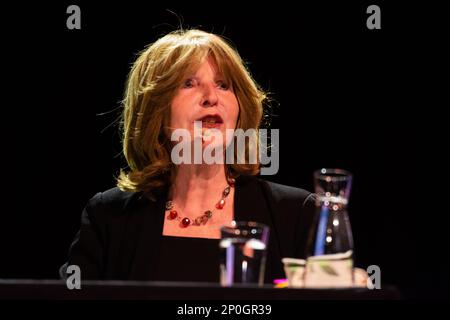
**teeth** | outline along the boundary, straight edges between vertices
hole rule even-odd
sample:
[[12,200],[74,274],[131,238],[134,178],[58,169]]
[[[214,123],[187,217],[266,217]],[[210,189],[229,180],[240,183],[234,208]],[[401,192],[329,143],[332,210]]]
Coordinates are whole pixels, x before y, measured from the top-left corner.
[[219,123],[219,119],[215,118],[217,117],[211,117],[209,116],[202,119],[203,124],[204,123],[213,124]]

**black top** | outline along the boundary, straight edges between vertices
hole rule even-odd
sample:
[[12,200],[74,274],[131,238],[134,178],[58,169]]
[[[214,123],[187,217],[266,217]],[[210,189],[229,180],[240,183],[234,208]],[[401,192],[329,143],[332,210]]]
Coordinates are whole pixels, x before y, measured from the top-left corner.
[[[167,192],[155,201],[151,201],[140,193],[124,192],[114,188],[104,192],[96,194],[86,205],[81,218],[81,227],[69,250],[68,264],[80,266],[82,279],[117,280],[133,280],[150,281],[169,276],[159,267],[164,264],[162,254],[167,254],[167,246],[171,246],[162,234],[167,196]],[[234,220],[239,221],[255,221],[268,225],[270,230],[265,277],[265,283],[272,283],[273,279],[285,277],[281,258],[286,257],[304,257],[306,238],[314,210],[314,194],[302,189],[281,185],[250,176],[242,176],[236,179],[234,198]],[[195,248],[191,240],[183,243],[191,253]],[[218,263],[211,259],[207,268],[214,271]],[[188,281],[180,273],[180,278],[174,275],[170,280],[181,279]],[[209,241],[195,239],[196,244]],[[61,267],[61,275],[65,276],[65,270]]]
[[220,278],[220,270],[219,266],[220,262],[219,239],[192,238],[169,236],[163,236],[161,240],[161,249],[154,276],[154,280],[159,281],[179,281],[202,282],[214,282],[218,283]]

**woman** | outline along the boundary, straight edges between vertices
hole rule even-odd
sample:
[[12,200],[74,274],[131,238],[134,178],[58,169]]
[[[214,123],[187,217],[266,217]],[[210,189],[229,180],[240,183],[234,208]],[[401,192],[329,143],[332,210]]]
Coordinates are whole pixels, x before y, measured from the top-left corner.
[[[285,276],[281,260],[284,257],[301,257],[314,202],[310,192],[261,180],[255,177],[259,172],[261,163],[211,163],[188,161],[181,163],[174,161],[173,151],[177,144],[173,137],[174,131],[183,130],[191,138],[186,145],[200,145],[202,152],[208,147],[222,147],[225,154],[231,145],[235,150],[234,158],[253,151],[249,143],[241,150],[231,143],[234,138],[226,131],[236,129],[258,129],[262,118],[265,95],[249,74],[237,52],[219,36],[197,30],[173,32],[163,37],[141,52],[130,71],[125,94],[123,120],[123,151],[130,168],[129,172],[121,172],[116,188],[98,194],[89,201],[82,215],[81,228],[70,249],[68,264],[79,265],[83,279],[165,280],[170,281],[219,281],[219,247],[220,227],[233,221],[255,221],[268,225],[271,229],[265,278],[266,282]],[[179,155],[190,161],[195,157],[185,149]],[[221,134],[225,139],[211,139],[211,133]]]

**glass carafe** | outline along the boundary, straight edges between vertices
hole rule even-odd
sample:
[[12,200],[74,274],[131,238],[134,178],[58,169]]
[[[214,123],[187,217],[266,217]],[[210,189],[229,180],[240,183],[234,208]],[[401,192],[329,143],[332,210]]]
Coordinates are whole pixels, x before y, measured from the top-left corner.
[[353,285],[353,241],[352,232],[347,210],[351,188],[352,176],[350,172],[340,169],[327,169],[323,168],[314,172],[314,185],[316,196],[316,207],[314,219],[309,231],[306,256],[307,256],[306,268],[304,276],[304,283],[305,287],[348,287]]

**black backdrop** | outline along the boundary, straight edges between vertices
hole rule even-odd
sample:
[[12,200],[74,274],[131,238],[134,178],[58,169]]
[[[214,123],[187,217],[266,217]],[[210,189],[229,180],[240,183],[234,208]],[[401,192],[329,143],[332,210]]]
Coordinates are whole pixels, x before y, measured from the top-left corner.
[[[341,167],[354,173],[354,182],[349,212],[353,229],[358,266],[380,265],[383,283],[398,285],[407,296],[440,297],[449,282],[445,246],[446,193],[436,184],[444,181],[445,165],[442,154],[446,147],[446,122],[440,111],[449,104],[440,98],[448,87],[444,43],[443,20],[438,17],[442,9],[434,5],[403,3],[396,6],[382,2],[352,4],[342,1],[295,6],[277,1],[265,3],[222,2],[177,4],[152,2],[89,3],[85,0],[55,4],[20,4],[5,11],[6,33],[4,68],[9,70],[4,99],[4,202],[2,230],[0,278],[56,278],[59,265],[64,262],[68,247],[79,226],[80,214],[87,200],[97,192],[114,186],[114,176],[124,164],[120,154],[117,120],[126,76],[135,54],[147,44],[180,25],[199,28],[224,35],[235,44],[256,79],[277,102],[271,127],[280,129],[280,169],[277,175],[264,177],[269,180],[312,190],[312,172],[321,167]],[[382,30],[368,30],[366,9],[369,4],[379,4],[382,15]],[[66,25],[66,7],[77,3],[81,9],[81,30],[67,30]]]

